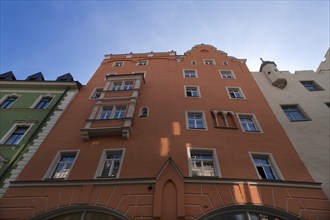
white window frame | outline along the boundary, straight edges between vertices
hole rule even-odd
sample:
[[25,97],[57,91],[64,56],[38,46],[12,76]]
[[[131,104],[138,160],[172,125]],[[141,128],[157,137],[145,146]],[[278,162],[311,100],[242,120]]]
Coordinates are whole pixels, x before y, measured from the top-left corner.
[[[208,152],[212,153],[212,156],[213,164],[215,175],[211,177],[220,177],[222,176],[220,168],[216,151],[216,149],[210,148],[197,148],[187,147],[188,162],[189,174],[190,177],[193,177],[192,173],[192,169],[191,164],[192,164],[191,153],[192,151],[199,152],[197,151],[204,152]],[[204,176],[193,176],[196,177],[206,177]],[[205,176],[208,177],[210,176]]]
[[12,102],[10,106],[5,108],[0,108],[2,109],[6,109],[10,108],[14,105],[21,95],[16,93],[11,93],[13,94],[7,94],[3,97],[2,98],[0,101],[0,105],[4,103],[3,102],[7,100],[7,98],[12,97],[16,97],[16,100],[13,102]]
[[[210,66],[215,65],[216,65],[216,64],[214,59],[203,59],[204,65],[212,65]],[[212,64],[209,64],[207,63],[212,62]]]
[[[133,80],[124,80],[120,81],[112,81],[110,86],[110,90],[113,91],[125,91],[134,89],[134,87],[135,81]],[[132,85],[130,89],[125,89],[126,87],[126,82],[131,82],[132,84]],[[114,86],[115,83],[120,84],[121,84],[119,88],[120,89],[113,90]]]
[[[230,99],[239,100],[244,100],[246,99],[244,94],[241,88],[239,87],[228,87],[226,86],[227,93]],[[238,90],[234,92],[240,94],[240,97],[235,97],[235,98],[230,95],[231,91],[229,90]]]
[[123,67],[124,65],[124,61],[115,61],[114,63],[113,61],[112,67]]
[[[44,180],[47,179],[60,179],[60,180],[64,179],[64,180],[68,179],[78,157],[80,151],[78,150],[60,150],[62,151],[58,151],[53,160],[46,173],[43,178]],[[52,178],[53,174],[54,175],[57,165],[60,161],[61,157],[67,155],[71,155],[75,154],[75,158],[65,178]]]
[[[102,93],[104,88],[102,87],[97,87],[95,88],[94,88],[89,98],[90,99],[97,99],[102,98]],[[95,96],[97,92],[100,92],[100,96],[99,97],[95,97]]]
[[[188,110],[190,111],[185,111],[186,121],[186,128],[187,130],[200,131],[207,131],[208,129],[206,119],[205,112],[200,110]],[[190,113],[194,114],[199,113],[197,114],[202,114],[202,119],[204,127],[205,128],[190,128],[189,125],[189,119],[188,117]]]
[[40,95],[37,99],[30,107],[31,109],[35,109],[39,103],[42,99],[43,98],[52,98],[52,99],[49,103],[45,109],[47,109],[48,106],[51,105],[52,101],[53,102],[55,96],[51,94],[47,94],[43,95]]
[[[253,156],[259,156],[267,158],[269,162],[271,168],[274,174],[276,179],[274,180],[284,180],[282,173],[280,171],[279,167],[278,167],[276,162],[274,158],[271,153],[259,152],[249,152],[249,155],[251,159],[253,166],[260,180],[261,179],[262,179],[257,168],[256,164],[255,164]],[[271,182],[271,179],[263,179],[266,180],[270,180]]]
[[[201,98],[201,94],[199,86],[193,85],[184,85],[184,94],[186,98]],[[195,88],[197,92],[197,96],[188,96],[187,93],[187,89],[188,89],[190,88]]]
[[[183,69],[183,78],[198,78],[198,74],[196,69]],[[185,75],[186,71],[194,71],[195,75],[195,77],[186,77],[186,73]]]
[[[223,79],[228,79],[228,80],[232,79],[236,79],[236,77],[233,71],[233,70],[226,69],[223,69],[219,70],[220,77]],[[228,74],[226,73],[222,73],[223,71],[230,72],[230,76],[231,74],[232,78],[227,78],[223,77],[223,74]]]
[[[239,121],[241,129],[244,133],[263,133],[263,132],[259,123],[255,115],[251,113],[236,113],[238,121]],[[256,131],[245,131],[241,121],[240,116],[247,116],[252,118],[255,126],[256,127]]]
[[[98,119],[102,120],[117,119],[121,119],[126,118],[127,112],[127,105],[113,105],[109,106],[102,106],[97,118]],[[117,108],[119,108],[120,107],[125,107],[125,110],[124,117],[115,117],[117,112]],[[110,116],[107,118],[101,118],[102,112],[103,114],[104,109],[106,109],[107,108],[112,108],[111,113],[110,111]]]
[[5,143],[11,136],[16,130],[18,127],[25,126],[29,128],[26,131],[22,136],[16,145],[7,145],[10,146],[15,146],[19,145],[19,143],[23,140],[25,136],[33,126],[35,124],[33,123],[16,123],[12,125],[12,126],[7,132],[0,140],[0,144],[5,144]]
[[150,60],[139,60],[136,65],[139,66],[147,66],[149,61]]
[[[110,179],[119,178],[121,172],[122,166],[124,159],[126,149],[124,148],[116,148],[112,149],[104,149],[101,155],[101,160],[100,158],[99,163],[95,174],[94,179],[102,178],[103,179],[109,178]],[[103,177],[101,176],[105,160],[108,152],[117,152],[120,151],[122,152],[122,154],[118,171],[116,177]]]

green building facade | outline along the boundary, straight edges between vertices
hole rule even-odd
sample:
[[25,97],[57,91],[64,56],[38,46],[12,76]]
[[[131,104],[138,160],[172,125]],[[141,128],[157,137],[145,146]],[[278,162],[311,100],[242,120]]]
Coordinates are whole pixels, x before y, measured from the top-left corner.
[[0,75],[0,179],[0,198],[9,187],[11,181],[15,180],[16,178],[45,138],[72,100],[81,87],[81,85],[78,81],[74,81],[70,73],[58,77],[55,81],[46,81],[41,73],[37,73],[29,76],[24,80],[17,80],[12,72],[8,72]]

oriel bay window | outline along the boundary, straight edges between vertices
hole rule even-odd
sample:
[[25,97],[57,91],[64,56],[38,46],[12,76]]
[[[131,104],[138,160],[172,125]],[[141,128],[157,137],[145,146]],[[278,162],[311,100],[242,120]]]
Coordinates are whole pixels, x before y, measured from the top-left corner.
[[[136,105],[140,92],[141,85],[144,83],[144,73],[136,73],[134,74],[106,74],[106,82],[103,88],[100,88],[100,94],[95,101],[95,105],[88,118],[85,119],[86,123],[84,127],[80,129],[82,138],[85,141],[89,141],[92,137],[109,136],[121,136],[125,139],[129,139],[130,135],[132,132],[133,117]],[[95,91],[97,91],[97,87]]]
[[106,107],[102,107],[102,110],[99,119],[116,119],[125,118],[126,112],[126,106],[104,106]]
[[111,90],[114,91],[126,90],[130,90],[133,89],[133,83],[134,85],[133,81],[116,81],[112,83]]

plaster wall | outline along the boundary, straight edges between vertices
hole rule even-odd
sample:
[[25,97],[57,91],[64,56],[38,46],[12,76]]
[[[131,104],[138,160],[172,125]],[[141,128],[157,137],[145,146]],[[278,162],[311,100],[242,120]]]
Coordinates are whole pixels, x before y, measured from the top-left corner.
[[[286,71],[281,71],[281,76],[287,80],[287,85],[284,89],[280,89],[270,84],[263,72],[253,72],[252,74],[280,123],[285,130],[298,153],[309,171],[315,180],[322,183],[323,189],[329,197],[330,193],[330,184],[329,186],[330,174],[329,169],[330,165],[329,160],[330,156],[329,151],[329,128],[330,124],[329,119],[329,108],[325,103],[330,103],[329,92],[329,71],[323,71],[316,73],[313,71],[297,71],[293,74]],[[311,120],[306,121],[290,122],[280,106],[289,104],[298,104]],[[299,81],[313,81],[322,87],[323,91],[308,91]]]

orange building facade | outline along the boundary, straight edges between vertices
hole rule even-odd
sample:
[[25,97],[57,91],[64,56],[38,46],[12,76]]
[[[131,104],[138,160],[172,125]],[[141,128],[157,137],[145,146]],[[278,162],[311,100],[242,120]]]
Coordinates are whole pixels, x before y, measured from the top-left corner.
[[329,201],[322,190],[321,183],[314,182],[273,113],[243,60],[232,57],[210,45],[195,45],[182,56],[172,52],[107,55],[89,82],[80,91],[27,165],[0,200],[0,219],[105,219],[120,220],[137,219],[186,220],[247,219],[330,219]]

